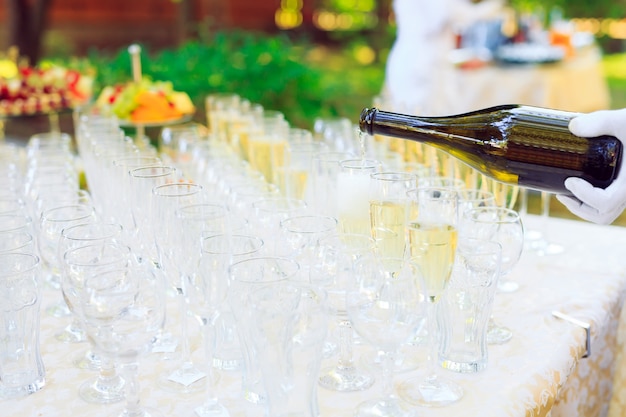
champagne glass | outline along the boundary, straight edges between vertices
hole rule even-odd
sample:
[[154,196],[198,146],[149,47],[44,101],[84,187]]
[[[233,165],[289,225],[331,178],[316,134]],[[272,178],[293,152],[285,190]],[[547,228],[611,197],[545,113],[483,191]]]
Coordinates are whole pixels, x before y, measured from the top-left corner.
[[337,206],[338,212],[337,217],[339,222],[340,230],[345,233],[370,235],[369,191],[370,181],[370,174],[381,171],[381,163],[375,160],[359,159],[345,160],[340,162],[341,170],[337,177]]
[[427,313],[429,356],[425,376],[416,377],[403,382],[400,388],[401,397],[409,402],[424,406],[444,406],[455,402],[462,398],[463,390],[457,383],[441,375],[436,368],[438,336],[436,309],[439,300],[449,281],[453,267],[458,237],[458,192],[450,188],[428,187],[419,187],[408,192],[410,203],[408,227],[410,257],[419,267],[423,275],[428,294]]
[[300,266],[295,260],[273,256],[260,256],[241,260],[231,264],[228,269],[229,273],[229,288],[227,297],[235,317],[237,330],[244,353],[244,359],[242,385],[243,395],[246,400],[254,404],[264,404],[267,400],[267,394],[262,382],[261,364],[259,360],[258,351],[252,344],[252,335],[255,316],[248,300],[248,295],[257,288],[267,285],[292,280],[298,273]]
[[496,199],[494,194],[489,191],[477,188],[466,188],[459,191],[459,214],[462,218],[463,213],[468,210],[475,208],[496,206]]
[[323,237],[337,232],[337,227],[338,223],[336,218],[328,216],[311,214],[288,217],[280,222],[281,239],[284,243],[284,247],[279,250],[285,256],[294,258],[300,265],[306,281],[308,282],[312,264],[315,256],[315,246],[319,239]]
[[[201,237],[201,270],[205,273],[211,273],[218,276],[222,273],[222,278],[228,281],[228,267],[232,264],[249,258],[261,256],[264,248],[264,241],[260,238],[255,236],[235,233],[221,233]],[[242,352],[240,347],[234,315],[229,302],[221,305],[220,312],[216,326],[219,330],[217,336],[215,351],[212,358],[209,362],[216,368],[224,370],[240,370],[243,364]]]
[[140,390],[137,378],[139,357],[150,349],[152,341],[160,329],[165,316],[164,282],[160,274],[155,274],[154,270],[145,266],[130,265],[124,268],[109,270],[85,278],[84,287],[81,291],[80,313],[84,319],[86,329],[90,337],[102,351],[118,360],[125,380],[125,390],[126,406],[117,416],[122,417],[133,416],[142,417],[160,417],[164,415],[158,410],[140,405]]
[[228,268],[233,261],[246,259],[257,253],[263,247],[263,242],[258,238],[250,236],[225,234],[213,234],[201,240],[201,255],[195,271],[189,276],[190,286],[189,294],[191,309],[199,321],[203,330],[207,379],[205,399],[204,403],[195,409],[196,413],[201,417],[213,416],[218,417],[226,417],[230,415],[225,407],[221,404],[215,392],[217,377],[213,373],[216,344],[216,323],[223,311],[227,310],[224,302],[228,291]]
[[418,177],[414,174],[405,172],[382,172],[370,174],[370,191],[369,195],[371,232],[376,244],[380,256],[387,258],[403,258],[406,250],[406,212],[408,199],[407,192],[417,186]]
[[199,370],[192,361],[189,343],[188,322],[187,277],[184,273],[185,262],[180,256],[180,250],[184,237],[184,233],[177,218],[177,211],[184,206],[202,203],[204,198],[202,185],[186,182],[177,182],[154,187],[152,191],[152,205],[154,216],[153,221],[158,223],[154,230],[159,262],[170,283],[174,288],[178,297],[181,344],[181,363],[172,371],[166,372],[159,380],[160,385],[164,388],[177,393],[188,393],[195,392],[203,388],[205,373]]
[[[540,203],[541,207],[539,217],[539,222],[538,227],[534,230],[526,230],[525,235],[526,247],[532,252],[540,256],[561,254],[564,250],[563,246],[548,239],[550,208],[551,194],[545,191],[540,191]],[[528,191],[523,189],[524,206],[520,208],[520,214],[523,218],[527,211]]]
[[363,256],[367,256],[375,251],[375,241],[368,235],[340,233],[320,238],[317,244],[317,259],[314,267],[315,271],[310,274],[310,280],[312,284],[325,290],[328,296],[328,305],[332,314],[336,316],[339,333],[339,358],[335,364],[322,370],[319,379],[320,385],[328,389],[336,391],[356,391],[368,389],[374,382],[374,376],[354,363],[352,350],[353,340],[353,327],[346,310],[346,292],[354,275],[354,265]]
[[[366,256],[355,263],[355,283],[346,292],[346,309],[355,329],[361,337],[381,350],[383,396],[362,402],[358,406],[353,416],[362,417],[384,416],[389,417],[407,417],[416,415],[395,396],[393,388],[393,372],[395,364],[395,353],[418,329],[425,314],[427,298],[425,286],[416,264],[405,261],[401,258],[386,259],[375,256]],[[389,264],[398,264],[393,269],[394,273],[389,272]]]
[[170,183],[174,183],[178,178],[177,168],[170,166],[152,166],[134,168],[129,171],[130,181],[130,209],[133,221],[132,222],[133,228],[129,232],[132,239],[133,253],[135,253],[140,261],[150,262],[158,266],[154,234],[155,220],[153,214],[152,200],[153,198],[152,191],[154,187]]
[[[502,279],[508,274],[518,262],[522,254],[524,243],[524,230],[521,218],[516,211],[500,207],[484,207],[471,210],[464,213],[464,218],[462,230],[462,234],[467,237],[485,240],[492,240],[500,243],[502,249],[500,275],[497,288],[502,292],[512,292],[517,290],[519,285],[516,281]],[[492,318],[489,324],[487,338],[489,344],[500,344],[505,343],[513,337],[511,330],[497,324]]]
[[[139,263],[146,263],[162,274],[162,269],[158,259],[154,231],[159,224],[153,212],[152,198],[153,198],[152,190],[157,186],[175,182],[179,179],[176,167],[156,165],[133,168],[129,170],[130,210],[132,216],[131,229],[126,231],[130,240],[130,245],[133,249],[133,254]],[[166,331],[167,319],[153,346],[153,352],[165,352],[164,359],[171,359],[174,355],[178,341],[170,332]]]
[[492,179],[488,178],[486,181],[487,190],[491,191],[495,197],[497,206],[512,209],[514,208],[518,198],[519,192],[519,186],[508,184]]

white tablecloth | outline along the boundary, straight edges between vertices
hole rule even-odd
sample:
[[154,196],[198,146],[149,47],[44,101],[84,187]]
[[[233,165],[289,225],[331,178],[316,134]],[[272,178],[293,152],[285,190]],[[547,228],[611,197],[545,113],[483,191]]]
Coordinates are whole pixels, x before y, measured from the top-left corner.
[[[490,347],[488,369],[481,373],[466,375],[443,371],[463,386],[466,394],[461,401],[446,408],[418,410],[420,416],[465,416],[500,417],[545,416],[590,417],[607,415],[611,404],[612,417],[625,414],[626,383],[621,366],[621,352],[626,319],[621,318],[626,285],[626,228],[594,225],[577,221],[553,219],[543,226],[535,215],[525,218],[527,230],[540,227],[566,248],[562,254],[542,257],[526,252],[512,274],[522,285],[517,293],[496,295],[494,315],[497,321],[513,329],[514,335],[510,343]],[[62,417],[73,416],[110,416],[112,411],[121,409],[121,404],[103,405],[88,404],[78,397],[77,389],[82,382],[94,375],[93,371],[77,369],[70,361],[87,348],[87,344],[64,344],[54,339],[54,333],[68,323],[68,319],[53,318],[44,312],[46,306],[59,300],[60,294],[52,290],[46,290],[42,314],[41,344],[47,372],[47,384],[41,391],[21,399],[0,401],[0,416]],[[155,383],[157,376],[174,364],[163,359],[163,354],[151,353],[142,360],[140,368],[143,404],[160,408],[167,416],[192,416],[194,407],[202,402],[203,393],[186,396],[175,395],[163,390]],[[382,387],[378,383],[364,392],[338,393],[319,388],[321,416],[349,416],[356,404],[379,393]],[[234,416],[262,415],[262,411],[241,398],[239,373],[220,372],[218,394]],[[592,324],[591,357],[581,359],[585,349],[585,331],[578,326],[552,316],[553,309]],[[193,337],[194,357],[200,356],[199,337]],[[397,384],[412,375],[408,372],[397,374],[394,380]],[[620,397],[611,402],[612,387],[615,382]],[[199,335],[197,325],[191,324],[192,334]],[[363,360],[358,355],[365,351],[356,348],[357,361]]]

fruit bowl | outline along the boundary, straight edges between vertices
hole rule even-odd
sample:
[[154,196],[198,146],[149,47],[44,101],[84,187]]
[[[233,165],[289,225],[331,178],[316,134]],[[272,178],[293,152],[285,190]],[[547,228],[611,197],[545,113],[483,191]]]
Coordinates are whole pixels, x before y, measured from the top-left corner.
[[171,82],[161,81],[152,81],[144,77],[140,82],[130,82],[113,86],[108,86],[103,89],[96,101],[96,106],[102,110],[111,113],[117,117],[122,125],[131,126],[148,126],[152,125],[159,126],[169,123],[177,123],[191,118],[196,109],[186,93],[174,90]]
[[9,59],[0,59],[0,117],[4,118],[57,113],[70,110],[89,101],[92,93],[93,77],[89,74],[85,74],[76,70],[53,64],[45,64],[35,67],[24,65],[19,66]]

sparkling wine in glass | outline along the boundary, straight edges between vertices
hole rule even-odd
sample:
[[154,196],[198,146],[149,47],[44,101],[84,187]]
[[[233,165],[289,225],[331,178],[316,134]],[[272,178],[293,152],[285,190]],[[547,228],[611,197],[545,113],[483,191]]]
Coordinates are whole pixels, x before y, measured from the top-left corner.
[[457,383],[441,375],[436,368],[436,357],[439,338],[437,323],[437,304],[450,279],[458,240],[458,192],[450,188],[428,187],[419,187],[408,192],[411,201],[408,225],[410,258],[420,269],[426,286],[428,303],[427,305],[428,343],[429,350],[428,361],[424,374],[407,380],[400,385],[400,396],[410,403],[426,406],[444,406],[455,402],[462,398],[463,390]]

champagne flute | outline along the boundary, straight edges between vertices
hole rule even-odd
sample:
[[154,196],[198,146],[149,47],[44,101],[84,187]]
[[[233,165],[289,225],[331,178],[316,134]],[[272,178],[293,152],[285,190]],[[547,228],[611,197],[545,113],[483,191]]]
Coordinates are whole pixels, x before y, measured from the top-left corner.
[[306,282],[308,282],[311,271],[311,267],[315,257],[315,246],[319,239],[323,237],[337,232],[337,228],[338,222],[336,218],[328,216],[312,214],[291,216],[280,222],[281,239],[284,243],[283,247],[279,248],[279,252],[285,256],[292,257],[300,264]]
[[342,233],[338,233],[318,239],[317,248],[317,258],[315,266],[315,272],[310,274],[310,280],[312,284],[327,291],[329,308],[336,317],[339,330],[339,358],[335,364],[322,370],[319,379],[320,385],[328,389],[336,391],[355,391],[368,389],[375,381],[371,374],[354,363],[352,350],[353,340],[353,333],[352,324],[347,314],[346,307],[346,292],[354,275],[354,265],[363,256],[367,256],[375,251],[375,243],[370,235]]
[[[548,221],[550,214],[550,208],[551,194],[546,191],[540,191],[540,198],[541,209],[540,214],[540,222],[538,226],[540,230],[526,231],[525,236],[527,236],[526,241],[528,249],[539,256],[554,255],[562,253],[565,250],[563,246],[548,239],[548,233],[549,226]],[[530,237],[534,234],[534,239]]]
[[[261,238],[250,235],[233,233],[212,234],[201,238],[201,270],[212,269],[211,273],[218,276],[222,268],[225,268],[225,278],[228,282],[228,267],[233,263],[262,255],[264,248],[264,242]],[[215,368],[226,370],[236,370],[241,369],[243,362],[241,347],[239,343],[234,315],[229,303],[224,303],[221,307],[216,327],[219,329],[214,354],[210,361]]]
[[170,283],[175,288],[178,299],[181,341],[181,363],[172,371],[166,372],[159,380],[160,385],[164,388],[177,393],[191,393],[202,389],[206,374],[198,369],[192,361],[189,343],[188,322],[187,277],[184,273],[185,262],[180,257],[180,250],[184,237],[184,233],[177,218],[177,211],[183,207],[204,202],[203,187],[198,184],[186,182],[178,182],[155,186],[152,191],[152,205],[154,216],[154,220],[157,224],[154,229],[155,239],[159,262]]
[[361,159],[352,159],[340,161],[341,169],[337,177],[337,205],[338,213],[337,217],[339,222],[340,230],[344,233],[371,235],[370,229],[369,196],[370,174],[381,171],[381,163],[375,160]]
[[[201,254],[196,269],[189,277],[190,285],[189,294],[191,309],[202,325],[205,347],[205,361],[207,378],[205,402],[194,410],[201,417],[225,417],[229,416],[227,409],[220,402],[215,392],[215,385],[217,378],[213,373],[216,347],[216,323],[224,311],[229,312],[225,304],[228,288],[228,267],[236,261],[250,258],[263,248],[263,240],[252,236],[224,234],[213,234],[200,240]],[[230,329],[230,333],[234,333],[234,329]],[[240,361],[240,357],[233,360]]]
[[[407,417],[416,415],[395,396],[393,389],[393,374],[395,363],[395,353],[418,329],[422,322],[426,307],[427,298],[425,286],[417,265],[399,258],[387,259],[374,256],[366,256],[355,264],[355,283],[346,292],[346,308],[356,331],[365,340],[382,350],[381,366],[382,370],[383,396],[362,402],[358,405],[354,415],[358,417],[373,417],[377,416],[396,417]],[[398,264],[393,269],[394,273],[389,272],[389,264]]]
[[176,168],[171,166],[151,166],[134,168],[129,171],[130,183],[130,204],[133,228],[129,231],[132,241],[133,253],[137,255],[139,260],[153,263],[158,266],[154,234],[155,220],[153,215],[152,198],[153,198],[152,191],[154,187],[170,183],[176,182],[178,175]]
[[414,174],[405,172],[381,172],[370,174],[370,189],[369,196],[371,233],[380,256],[387,258],[404,258],[406,249],[406,212],[408,199],[407,192],[417,186],[418,177]]
[[426,375],[404,381],[400,388],[401,397],[409,402],[424,406],[444,406],[455,402],[462,398],[463,390],[457,383],[440,375],[436,368],[438,339],[436,310],[437,304],[450,279],[458,240],[458,192],[450,188],[428,187],[419,187],[408,192],[410,203],[408,227],[410,257],[419,267],[423,275],[428,295],[427,314],[429,354]]
[[[470,210],[464,213],[464,218],[462,232],[463,236],[485,240],[491,240],[500,243],[502,249],[500,274],[497,289],[502,292],[512,292],[517,290],[519,286],[517,282],[503,279],[519,261],[524,247],[524,229],[522,221],[519,215],[516,211],[500,207],[484,207]],[[489,344],[500,344],[505,343],[513,337],[511,330],[496,323],[492,317],[488,327],[487,339]]]
[[514,208],[518,198],[520,188],[518,186],[505,183],[492,179],[488,178],[486,181],[487,190],[491,191],[495,197],[497,206],[512,209]]

